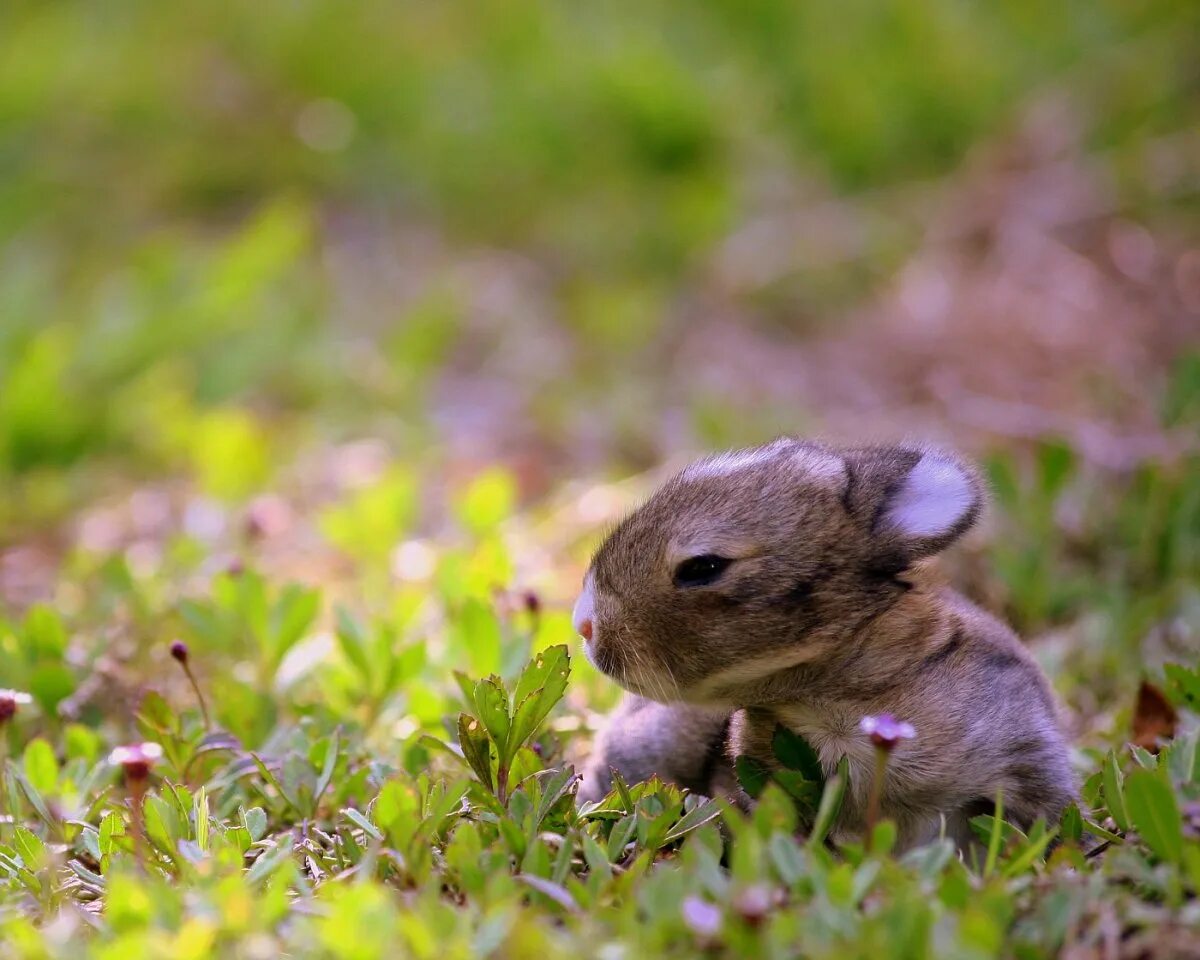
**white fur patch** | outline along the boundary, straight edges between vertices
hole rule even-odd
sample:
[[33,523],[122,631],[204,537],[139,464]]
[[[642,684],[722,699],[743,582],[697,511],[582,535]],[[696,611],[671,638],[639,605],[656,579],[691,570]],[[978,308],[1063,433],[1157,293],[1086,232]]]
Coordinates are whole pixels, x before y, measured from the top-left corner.
[[734,451],[716,455],[697,461],[685,469],[684,476],[690,478],[730,475],[755,464],[763,459],[763,453],[759,448],[754,450]]
[[848,475],[845,461],[839,456],[812,447],[801,447],[794,456],[795,463],[804,470],[810,480],[839,488],[845,485]]
[[844,485],[847,475],[845,462],[841,457],[815,448],[796,445],[787,440],[779,440],[761,447],[732,451],[711,456],[696,462],[685,469],[684,476],[690,479],[702,477],[728,476],[752,467],[778,456],[780,450],[795,446],[795,451],[791,455],[792,464],[806,475],[807,480],[833,486]]
[[818,659],[828,651],[825,644],[809,643],[795,646],[787,650],[770,650],[756,657],[750,657],[707,676],[692,687],[682,692],[683,700],[694,704],[737,705],[723,699],[740,686],[760,680],[778,672]]
[[927,537],[944,535],[953,529],[973,507],[976,498],[969,477],[955,463],[926,453],[912,469],[888,506],[884,518],[885,524],[911,537]]

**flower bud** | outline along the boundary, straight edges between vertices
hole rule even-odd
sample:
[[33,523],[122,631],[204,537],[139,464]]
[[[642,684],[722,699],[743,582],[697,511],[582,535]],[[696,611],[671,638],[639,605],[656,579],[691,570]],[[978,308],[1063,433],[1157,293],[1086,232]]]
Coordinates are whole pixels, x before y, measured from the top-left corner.
[[539,596],[534,590],[526,590],[523,594],[523,603],[526,610],[530,615],[536,617],[540,614],[541,608],[541,601]]
[[33,701],[29,693],[10,689],[0,689],[0,724],[5,723],[17,713],[20,706],[27,705]]
[[186,665],[189,658],[189,650],[187,644],[180,640],[175,640],[170,646],[170,656],[180,663]]

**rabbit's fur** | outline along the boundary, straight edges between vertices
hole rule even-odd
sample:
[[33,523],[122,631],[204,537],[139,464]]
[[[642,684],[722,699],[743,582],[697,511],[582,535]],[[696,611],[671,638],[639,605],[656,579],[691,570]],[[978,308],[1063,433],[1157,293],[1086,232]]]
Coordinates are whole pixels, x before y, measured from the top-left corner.
[[[792,729],[815,747],[828,774],[846,755],[852,772],[839,828],[852,832],[861,827],[873,769],[873,746],[858,726],[863,716],[890,714],[915,726],[916,736],[893,749],[883,791],[883,813],[897,821],[902,846],[933,836],[943,823],[961,844],[969,842],[968,817],[990,809],[999,792],[1007,815],[1025,825],[1042,816],[1054,821],[1074,795],[1073,777],[1052,691],[1039,668],[1009,628],[937,580],[927,561],[962,535],[980,515],[984,487],[972,467],[948,453],[914,446],[838,447],[783,438],[765,446],[702,459],[668,481],[608,536],[593,558],[574,616],[592,662],[631,692],[598,742],[581,787],[582,799],[598,799],[610,788],[610,765],[632,782],[656,774],[702,793],[723,793],[745,803],[730,770],[733,758],[742,754],[774,767],[771,739],[778,723]],[[716,561],[680,566],[696,557],[722,558],[713,577],[704,574]]]

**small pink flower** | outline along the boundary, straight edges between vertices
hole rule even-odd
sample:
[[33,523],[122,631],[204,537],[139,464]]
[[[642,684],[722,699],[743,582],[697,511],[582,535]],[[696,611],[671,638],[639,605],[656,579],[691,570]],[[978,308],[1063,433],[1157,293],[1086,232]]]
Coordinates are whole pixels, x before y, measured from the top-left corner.
[[682,907],[683,919],[688,928],[704,943],[710,943],[716,940],[722,926],[722,913],[718,907],[696,896],[688,896],[684,901]]
[[138,781],[146,779],[154,765],[163,755],[163,749],[159,744],[152,742],[142,742],[115,748],[110,754],[108,759],[111,764],[122,767],[126,778],[131,781]]
[[9,689],[0,689],[0,724],[5,723],[15,715],[20,707],[32,703],[32,696],[26,692]]
[[763,922],[774,904],[775,898],[771,889],[763,884],[754,884],[739,891],[733,899],[733,907],[742,919],[752,926],[758,926]]
[[890,714],[884,714],[877,716],[864,716],[860,722],[860,730],[869,736],[874,746],[889,752],[897,746],[901,741],[915,738],[916,730],[910,723],[898,720]]

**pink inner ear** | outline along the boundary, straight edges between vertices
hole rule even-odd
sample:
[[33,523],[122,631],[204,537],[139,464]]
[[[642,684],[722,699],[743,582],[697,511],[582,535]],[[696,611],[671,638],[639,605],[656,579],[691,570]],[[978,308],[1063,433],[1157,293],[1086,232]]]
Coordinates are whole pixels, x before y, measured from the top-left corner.
[[962,469],[952,462],[927,454],[911,470],[900,489],[895,493],[885,512],[885,524],[910,537],[927,537],[940,536],[950,532],[973,507],[976,497],[970,479]]

